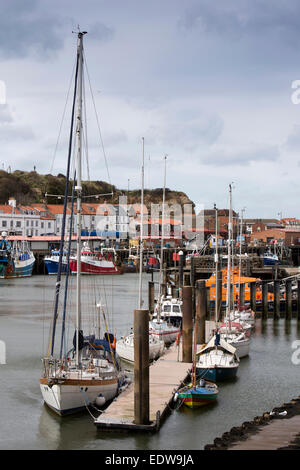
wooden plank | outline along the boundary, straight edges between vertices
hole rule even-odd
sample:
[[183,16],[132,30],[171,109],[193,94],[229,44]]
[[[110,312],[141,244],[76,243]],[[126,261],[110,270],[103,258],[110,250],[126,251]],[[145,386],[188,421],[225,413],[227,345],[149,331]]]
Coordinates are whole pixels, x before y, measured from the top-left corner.
[[[157,422],[157,416],[163,417],[168,408],[173,396],[176,391],[186,379],[192,367],[192,363],[184,363],[177,360],[178,354],[178,346],[172,345],[161,358],[150,367],[150,416],[151,426],[135,426],[134,421],[134,384],[132,384],[115,400],[111,404],[94,422],[97,427],[101,429],[122,430],[120,429],[137,430],[143,429],[148,430],[155,430],[160,426]],[[179,358],[181,361],[182,353],[180,346]],[[198,348],[202,347],[198,344]]]

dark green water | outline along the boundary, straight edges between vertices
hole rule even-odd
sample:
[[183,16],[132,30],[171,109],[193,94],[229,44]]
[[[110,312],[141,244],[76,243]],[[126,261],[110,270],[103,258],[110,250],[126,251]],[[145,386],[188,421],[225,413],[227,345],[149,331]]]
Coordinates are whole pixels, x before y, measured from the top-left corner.
[[[39,378],[41,371],[41,359],[47,346],[49,325],[52,313],[54,277],[35,276],[27,279],[1,280],[0,289],[0,339],[6,341],[7,353],[7,364],[0,367],[0,449],[79,449],[130,450],[137,449],[148,450],[171,449],[202,449],[204,445],[231,428],[293,398],[300,394],[299,380],[300,367],[291,362],[293,340],[300,339],[300,330],[294,320],[288,323],[281,319],[274,327],[272,319],[263,325],[259,319],[252,337],[250,357],[241,360],[237,381],[220,386],[218,403],[209,408],[190,410],[184,407],[170,413],[159,432],[153,435],[143,434],[120,434],[102,433],[97,431],[89,414],[85,412],[79,415],[61,418],[46,409],[42,402],[39,386]],[[137,305],[137,295],[138,279],[136,274],[127,274],[122,276],[106,277],[100,282],[105,284],[105,294],[101,291],[109,311],[114,311],[113,318],[109,314],[111,327],[118,335],[129,333],[133,319],[133,310]],[[144,291],[147,306],[147,280],[151,278],[145,274]],[[89,300],[90,292],[83,286],[83,300]]]

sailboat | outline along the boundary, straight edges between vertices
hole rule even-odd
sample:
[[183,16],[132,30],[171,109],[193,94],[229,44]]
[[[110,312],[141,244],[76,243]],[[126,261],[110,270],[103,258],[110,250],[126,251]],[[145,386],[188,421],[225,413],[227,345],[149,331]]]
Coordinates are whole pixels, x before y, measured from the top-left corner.
[[164,236],[165,210],[165,200],[166,178],[166,163],[167,157],[165,154],[164,159],[164,181],[163,194],[162,217],[161,242],[160,257],[160,273],[159,292],[157,310],[157,316],[149,322],[149,334],[155,336],[163,340],[165,344],[169,344],[175,341],[177,337],[177,335],[181,333],[181,329],[179,325],[175,326],[170,322],[167,322],[166,319],[162,320],[161,317],[161,303],[162,297],[163,271],[162,273],[163,265],[163,258]]
[[229,188],[229,215],[228,238],[227,272],[227,297],[226,304],[225,327],[223,325],[220,329],[221,338],[231,345],[236,348],[238,357],[241,358],[246,356],[249,354],[250,344],[250,337],[244,330],[238,331],[231,326],[233,312],[231,308],[231,304],[234,305],[233,299],[231,297],[231,271],[233,274],[234,271],[231,266],[232,262],[231,243],[232,245],[232,219],[233,221],[232,212],[232,187],[230,183]]
[[[141,212],[140,235],[139,265],[139,282],[138,286],[139,290],[138,303],[138,308],[142,309],[143,304],[142,293],[142,283],[143,261],[143,232],[144,210],[144,138],[142,138],[142,170],[141,199]],[[127,336],[121,337],[116,343],[116,352],[120,358],[126,361],[133,362],[134,360],[134,334],[132,333]],[[151,335],[149,330],[149,360],[153,360],[157,358],[163,354],[164,348],[164,341],[158,336]]]
[[204,349],[201,350],[196,364],[196,369],[197,377],[206,379],[215,382],[224,381],[236,377],[240,362],[236,352],[236,348],[227,342],[217,333],[217,334],[212,337]]
[[[40,387],[44,401],[50,408],[60,415],[69,414],[82,409],[94,403],[101,405],[115,397],[118,393],[120,373],[114,359],[113,348],[110,339],[110,335],[107,336],[112,357],[108,358],[106,349],[101,349],[97,357],[90,354],[89,342],[84,337],[82,326],[81,277],[80,263],[81,249],[81,231],[82,227],[81,210],[82,189],[81,184],[82,147],[83,55],[83,38],[86,33],[79,31],[78,36],[76,69],[69,145],[64,202],[64,209],[59,254],[59,261],[56,285],[54,312],[51,331],[51,336],[47,355],[43,359],[43,371],[40,381]],[[76,192],[77,208],[77,229],[76,233],[78,270],[76,280],[76,320],[73,347],[69,350],[67,349],[66,332],[65,324],[68,287],[68,269],[66,274],[64,306],[60,347],[60,352],[56,358],[55,353],[55,344],[62,265],[68,194],[68,187],[70,179],[70,171],[72,151],[72,141],[76,105],[76,144],[75,148],[76,164],[76,174],[74,178],[72,197],[72,216],[73,214],[73,204]],[[67,257],[69,258],[72,228],[71,224]]]
[[193,344],[194,342],[193,353],[193,382],[179,389],[176,394],[174,398],[175,400],[179,399],[183,404],[191,408],[197,408],[201,406],[207,405],[215,402],[218,396],[218,389],[217,385],[213,382],[206,380],[202,377],[197,383],[196,355],[197,357],[197,324],[195,321],[194,330],[194,337]]

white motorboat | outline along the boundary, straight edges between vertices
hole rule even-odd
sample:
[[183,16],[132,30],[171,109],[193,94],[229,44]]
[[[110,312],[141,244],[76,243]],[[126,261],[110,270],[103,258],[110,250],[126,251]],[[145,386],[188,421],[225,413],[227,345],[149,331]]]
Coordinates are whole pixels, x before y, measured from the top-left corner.
[[[124,360],[130,362],[134,362],[134,335],[133,333],[127,336],[121,337],[116,343],[116,352],[119,357]],[[149,362],[159,358],[163,354],[164,348],[164,341],[154,335],[149,335]]]

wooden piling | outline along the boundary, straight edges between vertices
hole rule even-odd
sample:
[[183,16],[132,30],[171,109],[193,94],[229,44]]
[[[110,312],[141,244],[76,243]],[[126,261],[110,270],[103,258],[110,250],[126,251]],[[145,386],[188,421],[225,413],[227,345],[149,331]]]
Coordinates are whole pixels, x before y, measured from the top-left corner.
[[240,283],[239,296],[239,305],[242,306],[245,304],[245,283]]
[[274,299],[273,314],[274,320],[278,320],[280,317],[280,284],[279,280],[274,280]]
[[192,255],[190,262],[190,284],[194,289],[195,285],[195,267],[194,258]]
[[149,405],[150,401],[149,392],[149,314],[148,310],[135,310],[134,313],[134,423],[138,425],[149,425]]
[[262,319],[267,319],[268,315],[268,282],[266,281],[262,281]]
[[206,300],[207,304],[206,313],[206,318],[209,319],[210,319],[211,309],[210,301],[211,303],[210,294],[210,287],[206,287]]
[[196,283],[196,317],[195,321],[198,326],[197,333],[197,344],[205,344],[205,322],[207,314],[207,302],[206,295],[207,297],[206,285],[205,281],[198,280]]
[[149,314],[152,315],[153,315],[154,311],[154,282],[150,281],[148,283],[148,302]]
[[192,286],[184,286],[182,289],[183,310],[182,327],[182,362],[192,363],[192,347],[193,329],[192,306]]
[[179,254],[179,267],[178,265],[179,271],[179,287],[183,287],[184,285],[184,255],[182,251],[180,251]]
[[289,320],[292,318],[292,281],[290,280],[286,280],[285,286],[286,294],[286,319]]
[[300,321],[300,280],[297,280],[297,320]]
[[222,271],[220,270],[217,271],[216,291],[216,296],[215,298],[216,306],[215,313],[216,311],[216,316],[215,320],[217,321],[221,320],[222,308]]
[[251,282],[250,285],[250,307],[252,311],[256,313],[256,282]]

